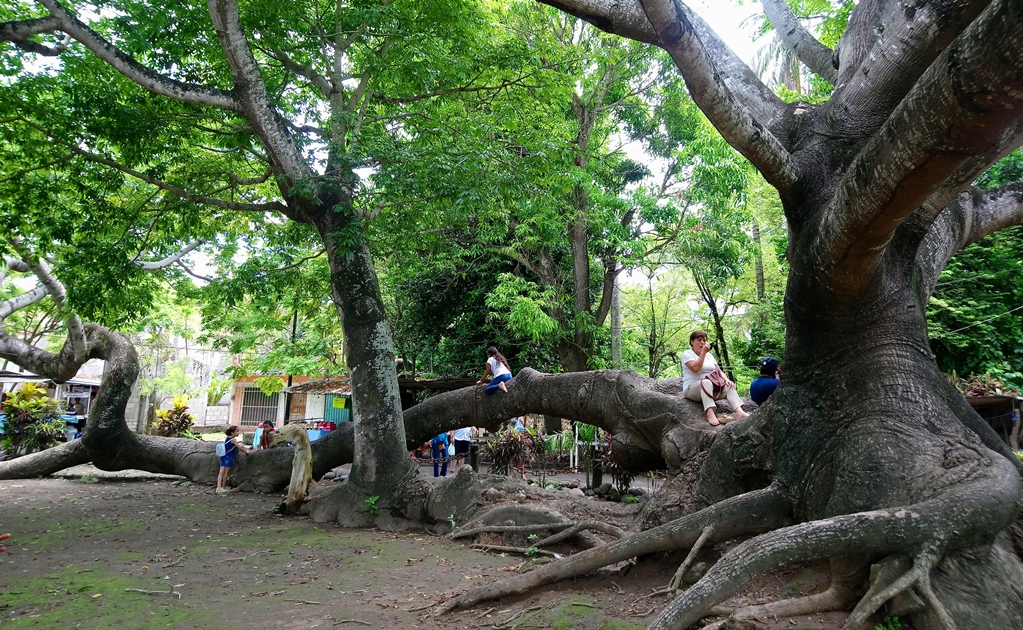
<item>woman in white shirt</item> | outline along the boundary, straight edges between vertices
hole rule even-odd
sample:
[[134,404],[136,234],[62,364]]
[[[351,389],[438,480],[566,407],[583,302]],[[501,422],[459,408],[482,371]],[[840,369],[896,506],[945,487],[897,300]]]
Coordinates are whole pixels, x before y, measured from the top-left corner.
[[486,353],[488,358],[484,374],[476,384],[482,383],[488,373],[492,373],[493,377],[485,389],[485,393],[492,393],[497,388],[506,393],[508,392],[505,382],[512,379],[510,367],[505,357],[498,351],[496,347],[492,346],[487,348]]
[[716,399],[726,398],[729,404],[740,419],[749,416],[742,408],[742,402],[737,393],[735,384],[727,378],[725,387],[715,396],[714,385],[707,377],[717,368],[717,364],[710,352],[711,347],[707,340],[707,332],[695,329],[690,336],[690,350],[685,351],[682,356],[683,370],[683,391],[687,399],[703,403],[708,423],[715,427],[721,424],[716,415]]

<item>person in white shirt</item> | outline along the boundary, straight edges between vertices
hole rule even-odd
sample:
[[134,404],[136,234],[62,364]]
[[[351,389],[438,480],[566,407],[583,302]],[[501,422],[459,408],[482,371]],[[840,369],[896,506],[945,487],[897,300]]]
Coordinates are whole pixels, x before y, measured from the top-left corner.
[[452,472],[457,471],[464,463],[466,455],[469,453],[472,434],[472,429],[468,427],[463,427],[453,431],[454,459],[452,462]]
[[491,380],[485,389],[485,393],[491,393],[498,388],[503,392],[507,393],[506,381],[511,380],[512,376],[509,364],[507,360],[494,346],[489,346],[486,351],[488,359],[483,376],[476,383],[481,384],[489,372],[493,375]]
[[737,393],[735,384],[725,377],[725,386],[716,392],[714,385],[708,377],[718,367],[716,361],[710,353],[711,347],[707,340],[707,333],[702,330],[694,330],[690,336],[690,350],[685,351],[682,356],[683,370],[683,392],[687,399],[703,403],[708,423],[715,427],[722,423],[716,416],[716,399],[726,398],[729,404],[740,419],[749,416],[742,408],[742,402]]

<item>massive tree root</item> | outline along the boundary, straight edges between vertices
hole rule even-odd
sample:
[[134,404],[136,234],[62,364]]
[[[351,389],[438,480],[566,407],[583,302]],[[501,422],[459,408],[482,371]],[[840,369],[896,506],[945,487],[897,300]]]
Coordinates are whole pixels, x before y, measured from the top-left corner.
[[666,608],[651,628],[684,628],[701,618],[709,608],[737,592],[759,573],[791,563],[822,558],[860,557],[865,565],[895,553],[914,556],[913,567],[877,591],[872,590],[858,604],[846,625],[846,630],[856,630],[888,600],[914,585],[921,592],[940,618],[948,616],[934,595],[929,583],[931,571],[949,550],[990,544],[996,535],[1016,519],[1017,503],[1023,495],[1019,478],[1009,461],[994,456],[989,470],[931,500],[911,506],[851,514],[803,523],[758,536],[731,550],[696,584]]
[[520,595],[540,586],[591,572],[604,566],[649,553],[690,547],[695,544],[707,527],[713,525],[715,533],[710,539],[715,542],[776,529],[792,522],[790,505],[775,486],[729,499],[715,505],[662,526],[624,537],[606,546],[585,551],[560,561],[545,565],[534,571],[497,583],[476,588],[441,605],[437,612],[472,606],[482,601],[513,595]]

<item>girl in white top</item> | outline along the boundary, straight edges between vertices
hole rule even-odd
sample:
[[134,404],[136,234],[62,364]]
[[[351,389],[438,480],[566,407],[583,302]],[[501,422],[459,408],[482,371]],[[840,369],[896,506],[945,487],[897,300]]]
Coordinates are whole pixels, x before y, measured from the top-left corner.
[[713,384],[707,377],[718,366],[710,351],[710,345],[707,340],[707,333],[701,330],[694,330],[690,336],[690,350],[685,351],[682,356],[683,370],[683,390],[685,397],[693,401],[702,402],[708,423],[717,427],[721,422],[716,415],[716,398],[726,398],[738,418],[743,418],[749,415],[742,408],[742,401],[739,397],[734,383],[728,380],[722,391],[715,398]]
[[498,351],[496,347],[492,346],[487,348],[486,353],[488,358],[484,374],[476,384],[482,383],[489,372],[493,375],[492,379],[485,389],[485,393],[491,393],[498,388],[506,394],[508,390],[504,383],[512,378],[510,367],[505,357]]

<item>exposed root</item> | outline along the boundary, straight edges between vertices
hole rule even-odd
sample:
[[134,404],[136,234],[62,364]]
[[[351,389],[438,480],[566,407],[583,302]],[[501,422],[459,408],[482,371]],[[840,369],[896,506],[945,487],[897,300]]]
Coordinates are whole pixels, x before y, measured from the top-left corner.
[[651,626],[651,630],[687,627],[701,618],[710,607],[736,593],[755,576],[770,569],[796,562],[845,556],[878,557],[901,553],[908,549],[923,549],[912,570],[875,594],[863,599],[845,625],[845,630],[859,630],[861,624],[888,599],[915,583],[943,557],[946,549],[989,543],[990,537],[1013,522],[1021,492],[1018,473],[1008,463],[996,458],[985,472],[937,498],[907,507],[856,513],[801,524],[764,534],[739,545],[719,560],[701,580],[668,606]]
[[933,545],[916,556],[911,568],[882,588],[871,589],[854,609],[843,626],[843,630],[857,630],[866,623],[867,619],[877,611],[885,602],[902,593],[911,587],[918,584],[926,584],[925,599],[929,593],[932,605],[937,604],[935,611],[943,620],[952,623],[942,605],[938,602],[931,589],[929,577],[931,571],[938,563],[944,555],[944,546]]
[[541,524],[519,526],[515,525],[496,525],[486,526],[469,529],[464,529],[458,530],[449,535],[451,539],[457,539],[475,536],[480,534],[489,533],[523,533],[527,534],[541,531],[556,530],[562,530],[574,526],[573,522],[565,522],[561,523]]
[[917,589],[931,606],[945,630],[957,630],[956,625],[944,606],[935,595],[931,586],[929,571],[923,575],[918,584]]
[[583,531],[592,530],[601,532],[612,536],[619,539],[626,534],[624,531],[609,524],[591,521],[582,521],[573,524],[568,528],[559,533],[553,534],[535,543],[536,548],[557,543],[572,537]]
[[511,553],[515,553],[528,556],[539,555],[544,555],[552,557],[561,557],[553,552],[535,547],[525,548],[507,546],[483,544],[475,544],[470,547],[488,551],[493,551]]
[[559,561],[545,565],[534,571],[499,582],[474,589],[439,606],[438,614],[457,608],[465,608],[486,600],[525,593],[542,585],[591,572],[601,567],[644,554],[692,546],[709,525],[715,525],[715,533],[709,537],[713,540],[723,540],[775,529],[791,523],[790,507],[780,491],[773,487],[729,499],[696,513],[647,531],[623,537],[607,546],[588,550]]
[[696,542],[691,549],[689,553],[674,575],[667,588],[667,592],[674,592],[680,590],[682,583],[683,577],[696,558],[703,546],[713,533],[714,529],[714,525],[707,525],[703,530]]

